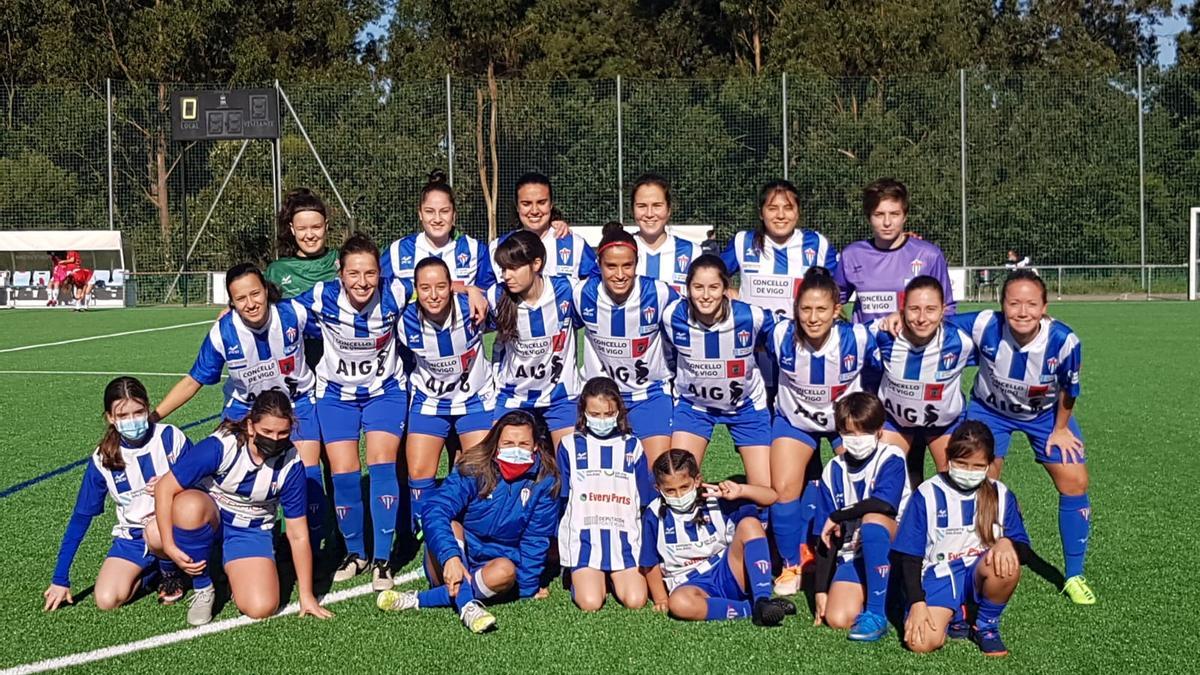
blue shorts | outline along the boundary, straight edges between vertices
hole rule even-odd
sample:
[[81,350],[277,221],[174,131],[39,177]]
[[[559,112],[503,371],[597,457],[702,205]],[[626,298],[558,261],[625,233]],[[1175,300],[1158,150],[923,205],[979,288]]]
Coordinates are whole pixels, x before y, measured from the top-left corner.
[[627,408],[629,422],[636,436],[642,440],[655,436],[671,436],[673,428],[672,421],[673,417],[674,403],[672,398],[660,390],[652,395],[646,400],[633,402],[626,400],[625,404]]
[[847,562],[838,557],[836,569],[832,582],[847,582],[861,585],[865,583],[866,576],[865,563],[863,556],[859,555],[853,561]]
[[[552,432],[567,428],[574,429],[578,419],[578,398],[573,399],[562,399],[543,407],[523,407],[517,408],[534,414],[541,418],[548,430]],[[498,403],[493,414],[493,419],[497,421],[504,415],[516,409],[508,408]]]
[[322,438],[326,444],[341,441],[358,440],[361,433],[376,431],[386,432],[401,437],[405,430],[408,409],[408,395],[405,390],[388,391],[364,401],[343,401],[329,397],[317,399],[316,408]]
[[[1053,430],[1055,418],[1055,409],[1047,410],[1033,420],[1023,421],[1005,417],[972,397],[967,409],[967,419],[982,421],[991,430],[995,441],[995,454],[997,458],[1003,458],[1007,455],[1013,433],[1019,431],[1025,434],[1031,445],[1037,462],[1047,464],[1061,464],[1086,463],[1086,454],[1075,457],[1065,457],[1060,448],[1047,448],[1048,437]],[[1069,421],[1069,430],[1082,441],[1083,437],[1079,426],[1073,414]]]
[[948,425],[940,426],[905,426],[894,419],[890,414],[886,414],[884,426],[885,430],[906,435],[912,438],[911,448],[928,447],[929,443],[943,436],[950,436],[965,419],[965,412]]
[[140,566],[143,570],[155,563],[157,557],[150,553],[140,530],[133,539],[113,538],[107,557],[125,560]]
[[828,441],[831,447],[836,450],[842,443],[840,436],[837,432],[810,432],[799,429],[789,422],[787,418],[780,414],[776,414],[772,422],[772,438],[788,438],[796,440],[814,449],[819,451],[821,439]]
[[678,588],[686,586],[696,587],[711,598],[722,598],[734,600],[746,600],[751,596],[739,585],[732,571],[728,558],[728,550],[725,551],[718,563],[706,572],[690,577],[682,584]]
[[[292,401],[297,424],[292,430],[291,437],[292,442],[305,441],[321,441],[321,431],[317,417],[316,406],[311,396],[306,396]],[[251,405],[229,398],[223,412],[224,418],[231,421],[239,421],[249,414]]]
[[975,585],[976,568],[982,558],[980,555],[970,566],[952,564],[950,568],[951,573],[943,577],[936,576],[933,568],[927,569],[922,578],[922,585],[925,591],[927,605],[947,608],[956,612],[969,601],[974,602],[978,601]]
[[452,429],[458,435],[479,431],[488,430],[493,426],[493,411],[483,411],[454,415],[425,415],[414,409],[410,412],[408,426],[408,433],[428,435],[444,439],[448,437]]
[[222,523],[221,527],[222,541],[222,559],[225,564],[240,559],[258,557],[275,560],[273,533],[271,529],[264,530],[257,528],[240,527]]
[[711,413],[697,410],[690,404],[681,399],[675,403],[673,425],[674,430],[690,433],[706,438],[711,439],[715,425],[721,422],[727,426],[736,447],[753,446],[769,446],[771,442],[771,417],[767,410],[758,410],[749,408],[729,413]]

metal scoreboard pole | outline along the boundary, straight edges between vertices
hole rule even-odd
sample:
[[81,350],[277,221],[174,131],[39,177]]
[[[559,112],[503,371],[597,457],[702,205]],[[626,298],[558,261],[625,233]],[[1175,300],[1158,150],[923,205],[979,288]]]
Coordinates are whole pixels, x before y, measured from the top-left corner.
[[[183,232],[183,242],[186,247],[190,237],[189,221],[187,203],[187,173],[186,144],[181,151],[180,163],[181,175],[182,218]],[[184,308],[188,306],[188,285],[187,281],[188,267],[188,260],[191,250],[185,248],[179,278]]]

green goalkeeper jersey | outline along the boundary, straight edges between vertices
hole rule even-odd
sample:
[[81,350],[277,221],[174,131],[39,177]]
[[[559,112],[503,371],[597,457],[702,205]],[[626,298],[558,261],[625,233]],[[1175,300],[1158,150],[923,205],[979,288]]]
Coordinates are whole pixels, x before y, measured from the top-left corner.
[[270,263],[266,271],[266,278],[280,288],[284,298],[292,298],[312,288],[317,282],[335,279],[338,273],[338,251],[330,247],[323,255],[313,258],[289,257],[282,258]]

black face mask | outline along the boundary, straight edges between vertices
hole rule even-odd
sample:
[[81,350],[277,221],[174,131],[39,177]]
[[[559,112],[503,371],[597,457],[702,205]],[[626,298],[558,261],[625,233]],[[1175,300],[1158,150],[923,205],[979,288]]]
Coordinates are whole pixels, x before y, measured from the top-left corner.
[[270,459],[282,455],[292,448],[293,444],[290,438],[272,439],[259,434],[255,436],[254,444],[259,454],[265,459]]

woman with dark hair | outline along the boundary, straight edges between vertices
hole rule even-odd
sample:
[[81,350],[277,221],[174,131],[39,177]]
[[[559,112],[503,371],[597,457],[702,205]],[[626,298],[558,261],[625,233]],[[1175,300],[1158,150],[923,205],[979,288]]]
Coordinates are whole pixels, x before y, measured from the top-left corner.
[[279,287],[284,298],[291,298],[308,290],[318,282],[332,280],[337,276],[338,250],[327,246],[328,231],[327,210],[323,201],[315,194],[306,188],[298,188],[287,193],[277,217],[277,251],[278,259],[269,264],[266,271],[266,279]]
[[377,607],[386,611],[455,606],[464,625],[474,633],[484,632],[496,626],[496,619],[481,603],[510,596],[514,590],[519,598],[533,597],[538,591],[550,543],[557,524],[560,483],[554,452],[546,431],[529,412],[512,410],[501,416],[481,444],[466,451],[425,507],[424,524],[426,547],[425,570],[432,588],[423,592],[386,590],[377,597]]
[[268,389],[256,398],[248,414],[239,421],[225,421],[213,435],[197,444],[174,465],[155,490],[155,512],[164,550],[193,579],[194,595],[187,622],[196,626],[210,622],[216,594],[207,565],[214,540],[220,535],[224,568],[238,610],[252,618],[265,618],[277,612],[281,598],[272,532],[279,510],[282,506],[299,595],[300,614],[328,618],[333,615],[319,604],[313,592],[312,557],[309,543],[303,466],[290,438],[293,420],[291,402],[285,393]]
[[456,200],[453,188],[448,184],[446,172],[436,169],[429,174],[427,184],[421,190],[418,206],[418,215],[422,230],[405,236],[389,245],[381,257],[381,271],[383,278],[413,278],[417,264],[430,257],[435,257],[443,261],[450,270],[454,287],[474,286],[484,290],[496,283],[486,245],[456,229]]
[[515,185],[513,226],[519,228],[501,236],[489,245],[493,271],[499,272],[497,254],[498,246],[518,231],[529,231],[538,237],[547,253],[543,258],[543,274],[550,276],[563,276],[571,279],[586,278],[597,273],[595,253],[581,236],[570,231],[553,202],[553,193],[549,178],[539,173],[529,172],[519,177]]
[[631,191],[630,205],[634,219],[638,226],[638,232],[635,236],[637,251],[637,274],[659,280],[669,285],[678,292],[682,292],[690,263],[702,253],[700,247],[691,241],[669,233],[667,228],[672,214],[672,199],[671,186],[665,178],[656,174],[648,173],[637,178]]
[[106,495],[112,497],[117,521],[112,530],[112,544],[95,580],[93,590],[97,607],[103,610],[115,609],[131,599],[149,569],[157,563],[161,576],[158,589],[159,602],[170,605],[182,598],[184,591],[178,569],[165,552],[155,518],[154,499],[156,483],[191,446],[187,436],[173,425],[151,421],[149,399],[143,384],[133,377],[118,377],[107,384],[104,393],[104,416],[107,426],[103,438],[87,463],[72,515],[62,539],[52,582],[44,592],[44,611],[53,611],[63,603],[74,603],[70,590],[70,566],[94,517],[102,514]]

